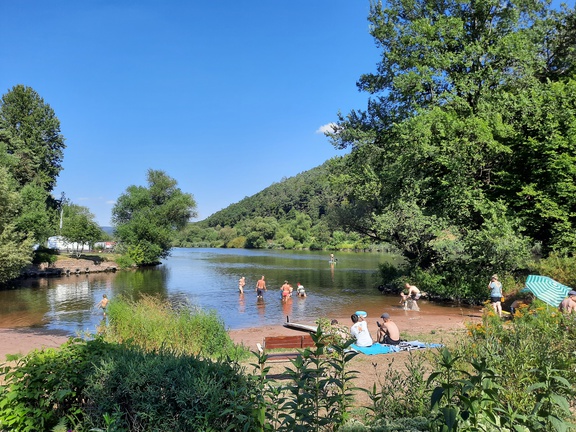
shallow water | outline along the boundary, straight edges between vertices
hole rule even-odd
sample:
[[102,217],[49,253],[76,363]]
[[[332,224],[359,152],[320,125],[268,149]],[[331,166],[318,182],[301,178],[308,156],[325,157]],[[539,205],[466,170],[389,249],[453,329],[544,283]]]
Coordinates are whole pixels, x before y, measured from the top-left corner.
[[[293,322],[313,323],[318,317],[348,316],[358,310],[364,310],[373,318],[385,311],[410,315],[412,319],[429,314],[466,315],[475,311],[469,308],[419,301],[421,312],[404,311],[400,308],[398,296],[382,295],[378,289],[377,269],[379,263],[399,261],[397,257],[388,254],[343,252],[336,254],[337,261],[334,265],[329,262],[329,254],[324,252],[227,249],[173,249],[171,256],[158,267],[131,271],[23,280],[20,289],[0,291],[0,327],[41,327],[52,330],[62,330],[71,334],[84,331],[94,332],[103,315],[93,307],[106,293],[111,300],[120,294],[136,298],[141,293],[156,294],[174,301],[190,302],[205,309],[215,309],[228,328],[235,329],[280,324],[286,321],[288,315]],[[298,281],[306,287],[307,298],[294,297],[287,302],[281,302],[280,287],[286,279],[295,287]],[[254,290],[256,282],[264,274],[268,289],[262,301],[258,301]],[[238,278],[246,276],[245,294],[238,293]]]

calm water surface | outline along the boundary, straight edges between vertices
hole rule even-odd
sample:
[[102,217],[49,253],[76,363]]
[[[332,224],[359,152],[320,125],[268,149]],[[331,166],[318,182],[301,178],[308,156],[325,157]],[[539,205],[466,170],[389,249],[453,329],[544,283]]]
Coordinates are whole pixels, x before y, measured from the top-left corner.
[[[323,252],[226,249],[181,249],[173,249],[171,256],[155,268],[119,272],[114,274],[107,273],[25,280],[20,289],[0,291],[0,327],[41,327],[52,330],[62,330],[71,334],[81,331],[94,332],[103,317],[93,307],[106,293],[113,302],[114,296],[123,295],[135,298],[142,293],[161,296],[174,301],[188,301],[203,308],[216,310],[229,329],[236,329],[283,323],[289,315],[291,321],[313,323],[318,317],[347,316],[360,308],[377,317],[384,309],[396,308],[398,313],[406,313],[398,309],[398,296],[384,296],[376,289],[378,264],[398,260],[393,255],[372,253],[337,253],[337,264],[329,264],[329,254]],[[303,298],[294,297],[286,303],[280,301],[280,286],[287,279],[295,288],[298,281],[305,286],[308,296]],[[437,313],[462,314],[461,308],[430,304],[420,301],[422,313]],[[254,289],[256,282],[264,274],[268,288],[263,301],[257,301]],[[238,294],[238,278],[246,276],[245,294]]]

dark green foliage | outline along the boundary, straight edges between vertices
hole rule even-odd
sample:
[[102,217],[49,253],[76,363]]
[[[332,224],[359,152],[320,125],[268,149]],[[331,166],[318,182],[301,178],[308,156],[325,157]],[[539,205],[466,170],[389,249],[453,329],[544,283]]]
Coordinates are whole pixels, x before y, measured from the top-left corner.
[[104,353],[114,351],[115,347],[105,343],[100,339],[88,342],[77,339],[72,339],[58,349],[49,349],[33,352],[19,360],[15,367],[3,366],[2,371],[3,384],[0,388],[0,430],[41,431],[49,430],[56,425],[61,418],[68,418],[71,422],[82,419],[83,395],[86,381],[93,372],[94,364],[98,362]]
[[545,255],[555,250],[570,255],[576,248],[576,168],[576,100],[574,72],[574,10],[552,11],[544,1],[514,0],[505,3],[489,0],[470,2],[421,0],[411,1],[371,2],[371,32],[383,52],[376,73],[363,75],[357,86],[373,95],[366,110],[343,115],[331,135],[336,148],[351,148],[351,154],[332,165],[333,187],[346,195],[337,213],[341,226],[395,246],[413,267],[429,273],[438,292],[451,291],[450,297],[480,297],[474,286],[481,277],[495,272],[512,274],[526,270],[532,247],[537,244]]
[[20,272],[31,260],[33,244],[45,242],[55,231],[56,209],[57,203],[50,195],[62,166],[64,139],[60,132],[60,123],[51,107],[32,89],[18,84],[3,95],[0,101],[0,283],[4,283],[19,276]]
[[243,375],[237,363],[226,361],[214,362],[192,356],[175,356],[169,353],[146,353],[136,349],[126,349],[121,352],[114,352],[102,358],[88,379],[84,394],[86,398],[85,412],[87,425],[102,427],[103,416],[107,413],[122,413],[116,417],[116,426],[129,430],[152,431],[158,430],[183,431],[199,431],[254,430],[254,419],[248,414],[252,412],[251,396],[253,392],[250,380]]
[[44,247],[38,247],[34,253],[33,261],[32,262],[37,265],[44,263],[52,264],[56,262],[58,255],[56,250]]
[[79,258],[83,250],[84,244],[92,245],[97,241],[102,239],[104,235],[98,224],[94,220],[94,215],[90,212],[88,208],[82,206],[71,204],[66,204],[63,208],[63,221],[61,233],[62,237],[70,244],[76,244],[75,254]]

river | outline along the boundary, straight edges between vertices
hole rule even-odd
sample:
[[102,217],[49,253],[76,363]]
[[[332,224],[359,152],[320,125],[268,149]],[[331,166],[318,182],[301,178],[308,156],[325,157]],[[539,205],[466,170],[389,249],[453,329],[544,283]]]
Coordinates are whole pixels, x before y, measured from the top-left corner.
[[[385,310],[398,309],[399,296],[382,295],[376,287],[379,283],[377,275],[378,264],[387,262],[398,263],[398,257],[386,254],[342,252],[336,254],[336,264],[329,263],[329,252],[228,249],[178,248],[158,267],[112,273],[87,274],[23,280],[19,289],[0,291],[0,328],[28,327],[62,331],[72,335],[81,332],[94,333],[103,316],[94,306],[105,293],[112,300],[120,295],[135,299],[142,293],[161,296],[176,302],[188,302],[207,310],[215,310],[230,330],[280,324],[289,316],[291,321],[313,323],[318,317],[347,316],[359,309],[377,316]],[[295,296],[287,302],[281,302],[280,287],[286,279],[295,287],[298,281],[306,288],[307,297],[301,298]],[[421,300],[422,313],[462,314],[461,307],[434,304]],[[258,301],[254,289],[256,282],[264,274],[268,288],[263,301]],[[246,276],[245,294],[238,294],[238,281],[241,276]]]

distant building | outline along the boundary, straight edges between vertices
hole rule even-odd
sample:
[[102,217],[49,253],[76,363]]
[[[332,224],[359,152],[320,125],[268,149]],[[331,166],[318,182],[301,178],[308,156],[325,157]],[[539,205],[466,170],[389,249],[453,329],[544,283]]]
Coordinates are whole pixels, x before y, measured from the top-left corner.
[[76,242],[68,242],[61,236],[53,236],[48,239],[48,247],[54,249],[61,251],[74,252],[80,251],[82,252],[91,250],[88,244],[81,245]]
[[98,249],[100,248],[106,250],[112,250],[116,246],[116,242],[106,241],[108,242],[97,242],[94,244],[94,248]]

